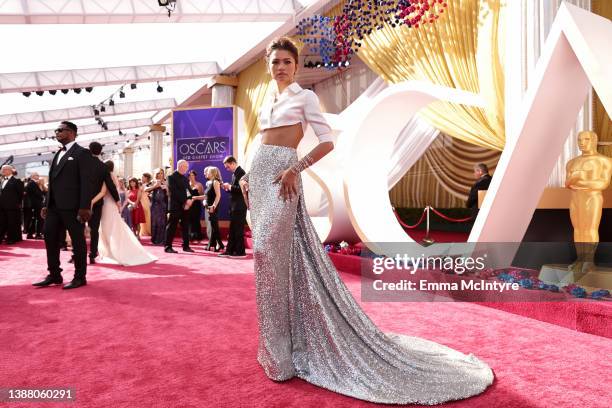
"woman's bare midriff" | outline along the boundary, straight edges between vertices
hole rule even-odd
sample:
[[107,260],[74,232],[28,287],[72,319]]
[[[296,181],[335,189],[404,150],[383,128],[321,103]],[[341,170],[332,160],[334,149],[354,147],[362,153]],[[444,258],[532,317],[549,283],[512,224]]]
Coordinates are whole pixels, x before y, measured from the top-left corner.
[[296,123],[298,124],[267,129],[262,132],[262,143],[268,145],[275,145],[296,148],[303,136],[303,132],[301,123]]

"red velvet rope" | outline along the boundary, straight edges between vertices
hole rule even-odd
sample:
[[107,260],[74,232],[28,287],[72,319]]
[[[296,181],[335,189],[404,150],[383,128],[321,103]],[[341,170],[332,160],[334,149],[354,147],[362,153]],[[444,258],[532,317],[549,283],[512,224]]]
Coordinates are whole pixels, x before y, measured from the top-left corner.
[[424,219],[426,215],[426,213],[425,209],[424,209],[420,219],[417,222],[417,223],[411,226],[404,223],[400,218],[395,209],[393,209],[395,215],[399,223],[405,228],[409,229],[413,229],[417,227],[421,224]]
[[451,222],[466,222],[470,220],[472,220],[473,217],[469,217],[461,219],[455,219],[448,217],[441,213],[439,211],[432,207],[429,208],[435,213],[435,214],[444,219]]

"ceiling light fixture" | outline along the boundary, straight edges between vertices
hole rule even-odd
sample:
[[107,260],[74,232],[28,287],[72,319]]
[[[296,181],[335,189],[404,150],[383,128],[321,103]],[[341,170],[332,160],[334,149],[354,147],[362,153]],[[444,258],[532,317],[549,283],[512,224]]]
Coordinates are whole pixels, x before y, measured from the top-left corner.
[[172,13],[176,10],[176,6],[177,0],[158,0],[158,6],[166,8],[168,16],[168,18],[170,18]]

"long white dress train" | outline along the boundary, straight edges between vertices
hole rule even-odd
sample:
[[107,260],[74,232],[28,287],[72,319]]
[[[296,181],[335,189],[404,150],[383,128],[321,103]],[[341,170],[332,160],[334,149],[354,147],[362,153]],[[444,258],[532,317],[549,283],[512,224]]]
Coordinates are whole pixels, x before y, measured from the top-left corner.
[[148,264],[157,260],[155,256],[146,251],[129,227],[124,221],[117,209],[116,204],[107,191],[103,199],[104,201],[101,218],[99,247],[100,261],[108,263],[119,264],[125,266],[132,266]]

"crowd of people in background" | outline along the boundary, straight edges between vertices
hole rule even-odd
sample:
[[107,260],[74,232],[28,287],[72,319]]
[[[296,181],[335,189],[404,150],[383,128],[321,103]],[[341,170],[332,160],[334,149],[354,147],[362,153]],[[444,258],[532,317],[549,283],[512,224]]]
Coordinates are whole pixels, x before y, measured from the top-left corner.
[[[244,173],[232,156],[228,156],[224,162],[225,167],[233,173],[238,169],[238,178],[232,184],[223,182],[219,168],[212,166],[207,167],[201,176],[193,169],[186,175],[180,175],[188,186],[190,197],[190,206],[179,209],[182,229],[188,238],[188,242],[201,243],[205,240],[204,229],[209,239],[204,248],[216,252],[225,250],[220,230],[218,209],[222,199],[231,199],[230,212],[234,226],[230,225],[230,235],[236,235],[234,239],[242,240],[246,214],[246,205],[235,202],[243,199],[237,182]],[[151,173],[145,172],[139,177],[117,177],[117,187],[120,199],[119,210],[122,218],[140,241],[144,237],[150,237],[151,244],[169,247],[167,240],[173,237],[177,227],[168,226],[172,219],[172,204],[167,179],[174,171],[169,168],[156,168]],[[27,239],[44,239],[43,232],[44,220],[41,216],[41,209],[46,206],[45,202],[48,185],[45,178],[33,171],[26,179],[19,179],[16,169],[8,164],[1,167],[0,212],[0,243],[11,245],[21,241],[25,233]],[[245,257],[244,243],[232,244],[232,252],[225,251],[220,255],[238,257]],[[63,246],[66,250],[70,243],[69,235]],[[230,193],[230,197],[223,197],[221,190]],[[184,243],[183,248],[189,248],[189,243]]]

